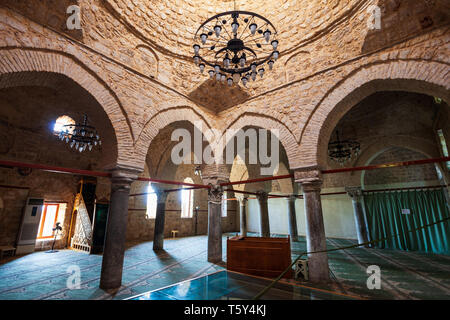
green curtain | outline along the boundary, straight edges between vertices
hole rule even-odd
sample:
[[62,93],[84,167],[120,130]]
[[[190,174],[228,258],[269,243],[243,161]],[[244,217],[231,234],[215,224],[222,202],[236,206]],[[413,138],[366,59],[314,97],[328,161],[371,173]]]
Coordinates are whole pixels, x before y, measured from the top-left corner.
[[[449,209],[445,197],[443,189],[425,190],[394,192],[379,192],[369,193],[364,195],[364,201],[366,210],[368,227],[371,239],[375,240],[399,234],[399,236],[380,242],[374,244],[375,247],[380,248],[400,249],[400,250],[429,252],[440,254],[450,255],[450,224],[449,220],[414,232],[406,232],[446,218],[450,216]],[[409,209],[411,214],[402,214],[402,209]]]

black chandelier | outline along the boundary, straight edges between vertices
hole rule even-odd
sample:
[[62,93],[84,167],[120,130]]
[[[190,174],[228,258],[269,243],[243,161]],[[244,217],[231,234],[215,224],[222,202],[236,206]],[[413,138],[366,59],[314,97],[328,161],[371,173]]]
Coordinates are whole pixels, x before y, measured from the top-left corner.
[[251,78],[254,82],[258,74],[262,78],[265,72],[264,63],[271,70],[279,56],[277,34],[277,30],[269,20],[258,14],[246,11],[235,10],[218,14],[205,21],[198,29],[194,37],[194,61],[202,74],[207,66],[213,68],[208,71],[210,77],[222,82],[227,82],[229,86],[241,82],[245,87]]
[[328,154],[330,158],[334,161],[338,163],[342,166],[343,165],[354,157],[357,157],[360,151],[360,143],[356,141],[351,140],[347,140],[341,141],[339,136],[339,132],[336,131],[337,140],[329,143],[328,148]]
[[80,152],[82,152],[88,149],[90,152],[94,146],[101,145],[101,141],[95,127],[88,125],[87,115],[84,115],[82,124],[72,124],[64,125],[61,130],[59,134],[59,139],[66,142],[71,145],[69,146]]

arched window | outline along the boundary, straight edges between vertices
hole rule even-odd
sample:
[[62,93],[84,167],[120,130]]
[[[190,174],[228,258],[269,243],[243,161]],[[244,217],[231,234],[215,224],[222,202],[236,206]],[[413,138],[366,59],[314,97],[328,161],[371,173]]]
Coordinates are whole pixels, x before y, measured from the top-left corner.
[[[192,218],[193,216],[193,205],[194,191],[192,190],[186,189],[188,190],[182,190],[181,193],[181,218]],[[183,181],[186,183],[193,183],[193,181],[191,178],[187,178]]]
[[153,219],[156,217],[157,203],[157,195],[153,192],[155,192],[151,185],[151,183],[150,181],[147,191],[148,189],[147,202],[147,209],[146,213],[147,219]]
[[55,134],[59,134],[64,127],[66,125],[75,124],[75,121],[70,117],[66,115],[65,115],[57,118],[54,124],[53,129],[53,133]]
[[222,217],[227,217],[227,192],[225,191],[223,192],[222,203]]

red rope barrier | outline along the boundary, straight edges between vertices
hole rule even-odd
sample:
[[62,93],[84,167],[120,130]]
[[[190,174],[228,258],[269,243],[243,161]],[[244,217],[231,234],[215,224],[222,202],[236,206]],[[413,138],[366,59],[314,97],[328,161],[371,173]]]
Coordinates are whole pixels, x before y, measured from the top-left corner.
[[442,157],[444,158],[439,158],[419,160],[392,163],[376,165],[359,167],[347,168],[327,170],[322,171],[322,174],[327,174],[347,172],[370,170],[387,168],[400,167],[405,166],[420,165],[434,163],[438,163],[450,161],[450,157]]

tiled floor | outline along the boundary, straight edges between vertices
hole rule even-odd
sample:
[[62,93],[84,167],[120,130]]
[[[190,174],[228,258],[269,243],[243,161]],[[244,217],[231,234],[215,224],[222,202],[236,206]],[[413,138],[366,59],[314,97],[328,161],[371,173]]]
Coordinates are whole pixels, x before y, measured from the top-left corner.
[[[37,252],[25,256],[6,259],[2,260],[0,266],[0,299],[123,299],[221,270],[224,267],[206,262],[207,236],[197,236],[185,238],[165,240],[165,251],[157,254],[152,250],[152,241],[138,244],[130,244],[126,252],[122,286],[117,292],[108,293],[98,288],[102,257],[69,250],[64,250],[54,253]],[[319,288],[367,298],[398,299],[450,299],[450,256],[435,255],[398,251],[358,248],[329,253],[329,261],[333,283]],[[367,277],[366,270],[369,265],[378,265],[381,269],[382,290],[369,290],[366,285]],[[70,268],[79,267],[81,279],[80,289],[69,289],[67,283],[70,279]],[[292,257],[296,258],[307,247],[303,237],[301,241],[292,245]],[[328,248],[344,246],[355,243],[349,240],[328,239]],[[226,252],[226,236],[224,236],[224,256]]]

